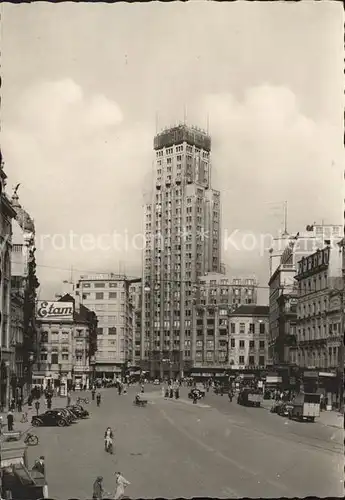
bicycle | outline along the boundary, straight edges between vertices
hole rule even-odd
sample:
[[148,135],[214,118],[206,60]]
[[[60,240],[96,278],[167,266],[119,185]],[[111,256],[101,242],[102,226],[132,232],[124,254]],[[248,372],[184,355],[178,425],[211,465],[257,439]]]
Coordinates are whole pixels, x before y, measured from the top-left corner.
[[105,440],[105,451],[111,454],[113,454],[113,444],[111,440]]
[[38,445],[39,441],[39,439],[37,435],[33,434],[28,432],[23,442],[29,446],[34,446]]

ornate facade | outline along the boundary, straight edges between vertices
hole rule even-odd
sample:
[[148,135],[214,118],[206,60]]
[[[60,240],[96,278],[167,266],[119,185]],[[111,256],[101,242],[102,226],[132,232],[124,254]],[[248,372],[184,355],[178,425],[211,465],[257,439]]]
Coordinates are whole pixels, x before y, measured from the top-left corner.
[[13,222],[13,231],[11,287],[11,332],[15,353],[15,365],[11,383],[13,397],[20,395],[25,399],[31,389],[32,365],[37,347],[35,317],[36,290],[39,285],[36,275],[35,250],[35,228],[33,220],[20,204],[17,193],[18,185],[12,197],[12,205],[16,212],[16,216]]
[[0,407],[7,407],[11,394],[11,378],[14,372],[14,347],[11,338],[10,322],[11,308],[11,264],[12,242],[12,220],[15,218],[16,214],[4,190],[7,177],[3,169],[2,158],[0,158],[0,353],[1,357],[0,362]]

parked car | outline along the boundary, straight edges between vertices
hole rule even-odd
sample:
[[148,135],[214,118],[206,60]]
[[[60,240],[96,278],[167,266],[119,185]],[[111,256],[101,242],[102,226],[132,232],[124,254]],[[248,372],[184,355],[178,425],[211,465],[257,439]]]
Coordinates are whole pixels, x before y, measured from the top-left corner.
[[63,413],[65,417],[66,420],[70,422],[68,423],[72,423],[78,420],[75,414],[73,414],[73,412],[69,410],[65,407],[63,408],[54,408],[54,409]]
[[66,409],[73,417],[74,420],[79,420],[77,419],[81,418],[76,408],[73,407],[75,406],[67,406]]
[[160,383],[159,379],[155,379],[154,381],[154,385],[160,385]]
[[66,418],[66,414],[59,410],[55,409],[53,410],[48,410],[41,414],[32,416],[31,424],[36,427],[43,426],[56,426],[63,427],[71,424]]
[[78,417],[76,418],[86,418],[89,416],[89,412],[86,410],[80,405],[72,405],[66,408],[69,409]]

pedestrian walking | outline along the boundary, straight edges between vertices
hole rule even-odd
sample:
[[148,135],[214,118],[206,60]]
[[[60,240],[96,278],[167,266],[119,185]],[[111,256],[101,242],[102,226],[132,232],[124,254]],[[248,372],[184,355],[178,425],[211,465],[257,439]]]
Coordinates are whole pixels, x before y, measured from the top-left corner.
[[97,408],[98,407],[99,407],[101,403],[101,395],[99,392],[96,397]]
[[196,389],[193,389],[192,395],[193,399],[193,404],[197,404],[198,398],[198,394]]
[[124,478],[121,472],[117,472],[115,473],[116,479],[116,489],[115,494],[114,496],[115,500],[119,500],[124,497],[125,488],[130,485],[130,482]]
[[33,399],[32,395],[29,395],[28,398],[28,408],[31,409],[32,409],[32,405]]
[[323,392],[320,396],[320,410],[323,411],[324,409],[324,396]]
[[93,485],[93,492],[92,499],[95,500],[102,500],[103,498],[104,491],[103,484],[103,478],[102,476],[98,476],[94,482]]
[[39,400],[36,400],[35,404],[36,414],[38,415],[40,407],[40,403]]
[[12,397],[10,405],[10,409],[11,411],[15,411],[16,403],[15,404],[15,399],[13,398]]
[[17,401],[17,406],[18,412],[20,412],[21,414],[22,410],[23,401],[22,397],[19,397]]
[[96,391],[94,387],[93,386],[91,393],[92,397],[92,401],[96,400],[95,399]]
[[47,399],[47,409],[50,410],[52,406],[52,399],[53,398],[49,397]]
[[14,418],[13,414],[11,410],[10,409],[7,415],[7,422],[8,430],[9,432],[13,431],[14,422]]

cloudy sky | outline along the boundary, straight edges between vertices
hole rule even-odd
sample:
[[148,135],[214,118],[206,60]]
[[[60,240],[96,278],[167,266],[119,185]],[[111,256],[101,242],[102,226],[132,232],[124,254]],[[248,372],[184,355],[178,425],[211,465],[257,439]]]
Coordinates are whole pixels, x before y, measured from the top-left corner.
[[[244,234],[274,234],[282,228],[283,215],[281,202],[288,199],[288,229],[293,233],[314,222],[342,223],[343,105],[343,9],[339,2],[292,2],[187,3],[109,4],[37,3],[17,5],[2,4],[2,147],[8,178],[8,193],[20,181],[20,200],[34,218],[37,227],[39,276],[42,285],[41,294],[46,297],[60,291],[62,280],[68,279],[70,265],[74,267],[74,280],[82,272],[121,270],[132,276],[140,272],[140,251],[134,248],[133,237],[141,232],[143,199],[150,188],[152,179],[152,141],[155,130],[181,121],[186,107],[188,122],[205,128],[209,113],[209,128],[213,141],[213,185],[222,191],[223,231],[226,237],[236,232],[235,241],[243,241]],[[256,273],[262,286],[267,285],[268,259],[256,246],[252,251],[238,251],[232,243],[224,247],[223,259],[232,273]],[[94,249],[101,235],[118,233],[113,250],[107,250],[110,240],[101,239],[102,248]]]

